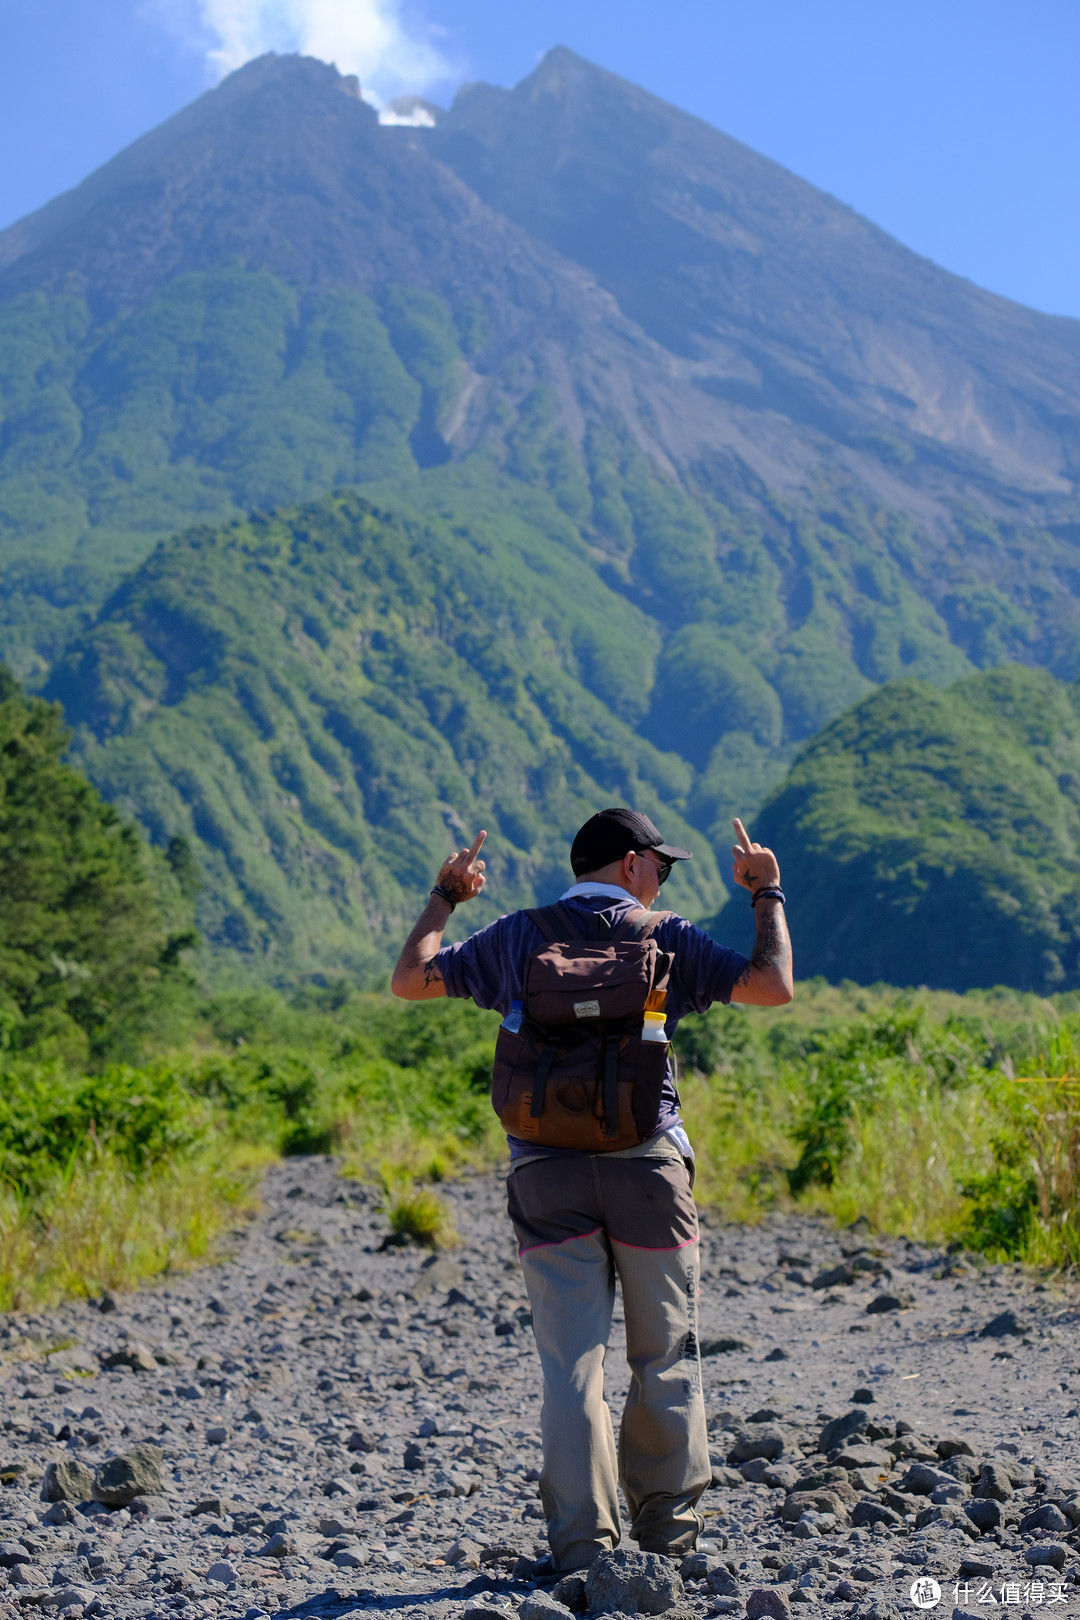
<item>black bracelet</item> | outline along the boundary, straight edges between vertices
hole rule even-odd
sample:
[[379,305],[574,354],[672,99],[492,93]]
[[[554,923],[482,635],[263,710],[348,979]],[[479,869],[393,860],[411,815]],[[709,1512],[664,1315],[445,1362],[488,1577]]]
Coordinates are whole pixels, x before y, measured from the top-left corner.
[[437,883],[430,892],[432,896],[438,896],[443,899],[449,904],[452,912],[456,907],[456,901],[449,891],[443,886]]
[[756,907],[758,899],[764,897],[779,900],[782,904],[786,904],[786,897],[782,888],[777,885],[763,885],[753,892],[751,903],[752,908]]

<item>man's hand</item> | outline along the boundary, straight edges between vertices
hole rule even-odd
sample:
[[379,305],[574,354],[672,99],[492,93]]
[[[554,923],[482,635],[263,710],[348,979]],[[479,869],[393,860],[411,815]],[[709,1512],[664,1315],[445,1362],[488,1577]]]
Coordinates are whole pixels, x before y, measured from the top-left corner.
[[[414,1001],[444,997],[446,993],[444,981],[434,959],[441,945],[443,932],[452,907],[447,900],[433,893],[406,942],[392,977],[392,993],[399,998]],[[452,897],[454,905],[464,903],[479,894],[485,885],[485,863],[477,858],[488,834],[481,830],[470,848],[458,851],[444,862],[438,874],[437,883]]]
[[485,862],[477,858],[487,836],[486,831],[481,831],[469,849],[459,851],[447,859],[440,869],[436,882],[452,896],[455,904],[461,904],[477,896],[483,888],[486,880],[484,876]]
[[732,848],[734,881],[752,892],[763,886],[780,885],[779,864],[773,852],[760,844],[751,841],[740,819],[734,817],[733,824],[738,842]]
[[[763,1006],[783,1005],[791,1001],[794,992],[791,948],[782,900],[763,896],[754,907],[756,934],[753,955],[732,991],[732,1002]],[[754,893],[766,886],[779,885],[779,865],[772,851],[751,841],[741,821],[736,817],[733,823],[738,841],[733,848],[735,882]]]

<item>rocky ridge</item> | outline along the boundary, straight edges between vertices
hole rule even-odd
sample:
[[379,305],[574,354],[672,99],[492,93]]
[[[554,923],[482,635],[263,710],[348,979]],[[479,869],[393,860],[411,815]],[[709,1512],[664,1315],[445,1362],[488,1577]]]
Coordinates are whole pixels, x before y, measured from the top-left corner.
[[[0,1326],[0,1613],[127,1616],[340,1616],[372,1608],[422,1620],[564,1620],[568,1612],[742,1616],[786,1620],[797,1606],[822,1604],[829,1616],[882,1620],[911,1607],[914,1583],[936,1581],[942,1606],[977,1615],[993,1600],[1023,1610],[1080,1603],[1080,1472],[1074,1296],[1027,1273],[792,1217],[745,1229],[704,1222],[701,1339],[714,1469],[702,1546],[679,1566],[623,1545],[583,1577],[545,1584],[534,1562],[547,1551],[537,1490],[539,1390],[527,1308],[498,1176],[467,1177],[448,1190],[463,1247],[439,1257],[391,1246],[372,1192],[342,1177],[331,1159],[307,1159],[275,1167],[266,1178],[263,1210],[224,1265],[125,1297],[72,1304],[44,1315],[7,1317]],[[627,1390],[617,1320],[608,1371],[614,1410]]]

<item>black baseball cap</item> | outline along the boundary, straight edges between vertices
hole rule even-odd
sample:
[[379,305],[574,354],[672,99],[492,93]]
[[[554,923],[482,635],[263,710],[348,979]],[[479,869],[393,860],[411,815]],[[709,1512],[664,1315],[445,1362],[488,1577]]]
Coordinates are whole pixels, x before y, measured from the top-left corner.
[[579,830],[573,842],[570,855],[572,870],[576,876],[601,869],[632,851],[652,850],[670,861],[692,859],[692,852],[665,843],[660,832],[648,817],[627,808],[608,808],[591,817]]

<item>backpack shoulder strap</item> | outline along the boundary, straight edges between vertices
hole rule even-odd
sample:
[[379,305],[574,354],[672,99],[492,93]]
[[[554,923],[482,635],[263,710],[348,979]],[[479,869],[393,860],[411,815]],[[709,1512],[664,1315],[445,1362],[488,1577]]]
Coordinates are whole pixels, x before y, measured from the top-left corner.
[[643,909],[631,914],[621,922],[611,935],[613,943],[631,939],[644,939],[650,937],[660,925],[675,914],[671,912],[654,913]]
[[550,906],[527,910],[526,914],[549,943],[560,943],[582,939],[582,935],[573,922],[566,908],[560,902]]

